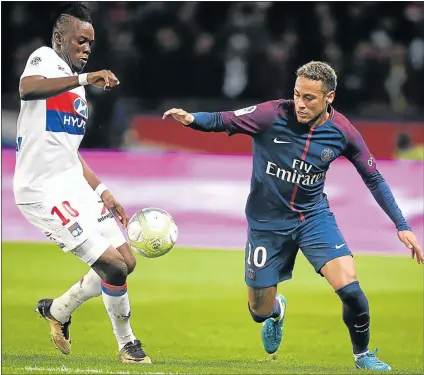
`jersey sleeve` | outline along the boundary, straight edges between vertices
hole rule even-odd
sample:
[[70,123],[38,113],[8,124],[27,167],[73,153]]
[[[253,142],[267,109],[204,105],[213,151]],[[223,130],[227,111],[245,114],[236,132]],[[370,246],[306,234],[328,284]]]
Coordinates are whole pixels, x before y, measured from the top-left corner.
[[347,134],[347,144],[344,155],[354,165],[376,201],[383,210],[393,222],[399,231],[406,230],[412,230],[404,217],[389,186],[377,169],[375,160],[368,148],[364,140],[357,129],[350,125]]
[[364,178],[371,177],[376,170],[376,162],[374,158],[368,148],[364,140],[358,130],[351,125],[346,132],[347,144],[343,154],[356,168],[359,174]]
[[21,78],[32,76],[42,76],[46,78],[53,78],[52,74],[54,71],[52,67],[51,57],[46,48],[40,48],[33,52],[28,59],[23,74],[22,72]]
[[230,135],[238,133],[242,133],[252,135],[263,132],[265,130],[270,127],[277,117],[277,114],[280,103],[277,99],[273,101],[269,101],[245,108],[233,111],[220,112],[224,126],[228,134]]
[[193,113],[195,121],[189,126],[193,129],[206,132],[226,132],[230,135],[238,133],[242,134],[253,135],[263,131],[275,121],[280,103],[280,101],[270,101],[249,107],[233,111],[216,112],[212,113],[205,112]]

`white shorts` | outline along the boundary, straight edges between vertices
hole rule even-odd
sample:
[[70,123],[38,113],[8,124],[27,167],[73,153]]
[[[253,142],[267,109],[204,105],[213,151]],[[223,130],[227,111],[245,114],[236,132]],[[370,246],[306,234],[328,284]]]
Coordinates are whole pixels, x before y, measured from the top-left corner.
[[45,199],[41,202],[26,204],[18,204],[18,207],[27,220],[39,229],[65,252],[72,252],[90,266],[105,252],[110,245],[116,248],[124,244],[126,240],[119,226],[111,212],[105,207],[102,201],[87,183],[85,179],[69,181],[62,180],[46,190]]

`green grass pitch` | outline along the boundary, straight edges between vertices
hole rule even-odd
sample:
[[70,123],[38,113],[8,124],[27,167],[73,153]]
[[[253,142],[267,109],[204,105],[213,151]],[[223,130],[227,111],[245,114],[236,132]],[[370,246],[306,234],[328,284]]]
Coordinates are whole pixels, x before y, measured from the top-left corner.
[[[138,258],[138,266],[128,281],[132,313],[131,322],[134,332],[143,343],[153,362],[151,366],[119,363],[116,342],[101,298],[89,301],[74,313],[71,327],[73,351],[69,356],[62,355],[49,341],[49,325],[33,311],[39,298],[56,297],[85,274],[88,267],[70,254],[65,255],[54,245],[46,244],[2,243],[2,374],[45,374],[49,373],[104,374],[167,373],[180,374],[301,374],[368,373],[354,368],[348,333],[341,318],[341,307],[338,297],[299,253],[293,279],[280,285],[280,290],[288,299],[284,341],[273,359],[264,352],[260,337],[261,326],[252,321],[248,312],[244,276],[243,252],[182,249],[177,247],[164,257],[156,259]],[[394,374],[423,374],[423,268],[407,257],[407,251],[403,257],[356,256],[358,276],[370,302],[371,316],[371,349],[381,347],[380,358],[392,365]]]

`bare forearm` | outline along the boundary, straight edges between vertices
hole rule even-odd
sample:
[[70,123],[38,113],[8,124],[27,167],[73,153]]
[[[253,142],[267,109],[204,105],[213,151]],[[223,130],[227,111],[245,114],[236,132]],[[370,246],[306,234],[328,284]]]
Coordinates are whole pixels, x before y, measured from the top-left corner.
[[83,173],[84,177],[87,181],[93,190],[95,190],[98,185],[100,185],[101,181],[89,167],[85,161],[82,157],[80,153],[78,153],[79,158],[81,162],[83,169]]
[[78,76],[54,78],[48,79],[40,76],[34,77],[24,77],[20,82],[19,90],[21,99],[25,101],[32,100],[40,100],[56,96],[80,86],[78,80]]

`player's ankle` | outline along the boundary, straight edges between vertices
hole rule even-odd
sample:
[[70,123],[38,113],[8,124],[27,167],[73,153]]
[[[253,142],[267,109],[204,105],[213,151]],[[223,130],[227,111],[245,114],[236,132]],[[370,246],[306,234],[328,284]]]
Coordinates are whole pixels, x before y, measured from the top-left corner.
[[50,308],[50,315],[53,319],[62,324],[64,324],[68,322],[70,318],[70,315],[64,312],[63,306],[62,306],[61,302],[56,299],[54,299]]
[[117,338],[118,346],[119,350],[121,350],[126,344],[130,342],[135,343],[133,342],[137,339],[136,338],[132,333],[126,336],[118,337],[120,336],[115,337]]
[[353,355],[355,360],[356,360],[365,355],[370,352],[368,351],[370,350],[366,350],[366,351],[356,354],[354,353]]
[[248,309],[250,313],[253,320],[257,323],[262,323],[266,320],[273,317],[274,316],[273,312],[270,313],[266,315],[260,314],[255,310],[254,310],[251,308],[249,302],[248,305]]
[[284,315],[285,308],[285,304],[278,298],[275,299],[274,306],[273,315],[275,315],[271,318],[276,322],[278,322],[283,319]]

